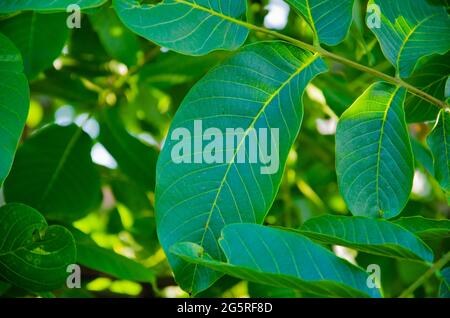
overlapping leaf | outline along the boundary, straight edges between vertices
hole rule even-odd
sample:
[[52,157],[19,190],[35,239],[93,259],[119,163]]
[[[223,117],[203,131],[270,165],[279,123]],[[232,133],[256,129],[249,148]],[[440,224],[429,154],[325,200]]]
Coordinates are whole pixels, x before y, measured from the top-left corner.
[[383,256],[426,261],[433,262],[433,254],[429,247],[413,234],[400,226],[384,220],[376,220],[368,218],[326,215],[308,220],[300,229],[300,233],[310,238],[326,244],[335,244],[345,246],[368,253],[371,253]]
[[76,249],[74,239],[68,230],[61,226],[48,226],[43,216],[34,209],[22,204],[9,204],[0,208],[0,277],[21,288],[33,291],[50,291],[62,286],[67,279],[67,266],[76,262]]
[[248,34],[248,30],[234,21],[244,19],[246,14],[246,0],[166,0],[155,5],[141,4],[135,0],[114,0],[113,4],[119,17],[126,26],[138,34],[160,45],[181,53],[192,55],[201,55],[217,49],[235,50],[242,45]]
[[424,218],[420,216],[414,216],[412,217],[403,217],[399,219],[394,221],[395,224],[399,225],[423,239],[441,239],[450,237],[450,220],[439,220]]
[[338,124],[336,136],[336,157],[337,173],[340,190],[353,215],[391,218],[397,215],[402,211],[408,200],[411,191],[414,172],[414,165],[412,151],[403,108],[405,96],[405,89],[382,82],[378,82],[369,87],[341,117]]
[[23,60],[25,73],[29,79],[33,79],[42,71],[52,66],[53,62],[61,53],[69,34],[69,30],[66,25],[66,13],[46,14],[41,14],[33,12],[26,12],[0,22],[0,31],[10,38],[21,52]]
[[342,41],[346,37],[352,21],[352,9],[354,0],[342,0],[338,1],[332,0],[287,0],[287,2],[293,6],[299,14],[301,14],[311,27],[319,42],[329,45],[335,45]]
[[439,114],[435,127],[428,137],[427,142],[432,152],[434,160],[434,166],[435,176],[441,186],[446,192],[450,192],[450,113],[444,110],[442,110]]
[[442,54],[446,53],[450,48],[450,19],[444,7],[431,5],[427,0],[400,0],[396,1],[386,0],[370,0],[368,4],[375,4],[379,6],[381,15],[381,26],[370,28],[377,37],[381,45],[383,52],[386,57],[396,68],[401,77],[409,77],[420,58],[437,53]]
[[97,7],[105,3],[108,0],[48,0],[44,1],[40,0],[5,0],[0,3],[0,13],[10,13],[18,11],[26,10],[41,11],[65,11],[71,5],[78,5],[82,9],[87,9]]
[[[172,245],[178,242],[188,241],[200,244],[213,258],[222,259],[222,253],[216,243],[223,225],[240,222],[261,223],[273,201],[279,186],[288,152],[298,133],[303,115],[301,100],[304,88],[315,75],[326,70],[325,64],[318,56],[281,42],[268,42],[248,46],[212,71],[191,90],[176,114],[163,149],[158,160],[157,171],[156,205],[158,234],[163,247],[167,253]],[[218,129],[225,136],[229,135],[227,129],[242,129],[242,133],[237,135],[231,147],[223,143],[216,148],[215,153],[223,158],[228,153],[228,160],[196,163],[177,163],[181,159],[191,157],[189,153],[178,153],[175,147],[179,142],[171,135],[178,128],[193,135],[191,139],[185,138],[189,144],[195,139],[203,138],[194,132],[194,120],[202,120],[203,131],[212,128]],[[200,266],[190,265],[168,252],[168,257],[178,282],[184,289],[196,293],[210,286],[221,275]],[[265,128],[268,146],[272,145],[272,154],[279,158],[279,167],[269,174],[262,173],[268,165],[259,160],[250,164],[249,134]],[[270,128],[279,129],[279,142],[275,138]],[[244,157],[243,163],[237,162]],[[259,150],[253,150],[253,156]],[[204,146],[210,143],[203,141]]]
[[90,158],[91,146],[91,141],[88,135],[75,125],[64,127],[49,125],[30,136],[17,152],[11,172],[4,185],[5,198],[7,202],[21,202],[37,209],[49,219],[69,222],[77,219],[85,215],[99,204],[101,196],[99,176]]
[[27,80],[22,72],[23,68],[21,56],[19,52],[10,40],[0,33],[0,119],[0,186],[2,185],[11,167],[18,143],[24,127],[28,112],[29,102],[29,90]]
[[314,243],[300,234],[253,224],[233,224],[225,227],[219,243],[228,260],[225,262],[212,258],[199,246],[193,243],[179,243],[170,250],[190,262],[194,262],[242,279],[275,286],[293,288],[318,295],[336,297],[379,297],[378,289],[372,289],[367,286],[367,274],[360,268],[356,267],[337,257],[328,250]]

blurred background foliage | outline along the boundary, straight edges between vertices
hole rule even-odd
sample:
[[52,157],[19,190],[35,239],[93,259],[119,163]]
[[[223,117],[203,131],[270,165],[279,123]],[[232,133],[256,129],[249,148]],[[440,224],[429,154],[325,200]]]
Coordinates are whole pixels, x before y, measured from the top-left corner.
[[[64,47],[51,66],[42,72],[30,76],[31,104],[22,142],[26,142],[35,132],[51,123],[63,126],[74,124],[82,127],[92,141],[91,156],[100,177],[101,191],[96,202],[83,217],[73,222],[58,218],[49,221],[71,225],[78,247],[78,261],[82,266],[82,289],[62,289],[50,294],[39,294],[45,297],[178,297],[188,296],[175,283],[164,254],[158,243],[155,226],[154,197],[154,184],[156,159],[175,112],[188,91],[207,71],[233,53],[220,51],[199,57],[184,56],[154,45],[127,30],[107,4],[82,14],[81,29],[74,29],[65,36]],[[266,224],[297,228],[308,219],[326,213],[344,215],[350,214],[338,190],[335,170],[334,135],[338,116],[376,79],[371,76],[337,63],[328,61],[331,71],[317,77],[308,87],[304,97],[305,117],[301,134],[290,153],[284,178],[275,202],[266,219]],[[431,157],[424,141],[431,128],[431,123],[411,123],[410,128],[417,163],[412,198],[401,216],[418,215],[438,219],[448,218],[450,210],[445,197],[436,181],[432,177]],[[367,30],[364,22],[366,1],[356,1],[353,24],[349,36],[338,46],[326,49],[394,76],[394,69],[385,59],[373,34]],[[427,270],[425,265],[360,253],[344,248],[329,246],[336,254],[362,266],[375,263],[381,265],[383,290],[386,297],[397,296]],[[281,0],[251,0],[249,7],[248,22],[276,30],[307,42],[312,42],[312,33],[305,21]],[[241,281],[226,276],[199,297],[308,297],[293,290],[270,287]],[[417,296],[437,296],[439,283],[433,277],[417,290]],[[19,296],[32,296],[28,292],[0,281],[0,295],[4,297]],[[449,249],[449,241],[428,242],[432,246],[437,258]],[[271,39],[267,35],[251,32],[247,43]],[[0,17],[0,32],[4,32],[10,17]],[[47,47],[41,47],[43,55]]]

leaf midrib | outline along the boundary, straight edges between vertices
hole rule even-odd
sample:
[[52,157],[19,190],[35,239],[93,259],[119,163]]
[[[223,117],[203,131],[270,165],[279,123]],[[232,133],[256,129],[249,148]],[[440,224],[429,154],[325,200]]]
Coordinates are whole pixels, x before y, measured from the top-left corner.
[[[313,55],[306,61],[292,74],[282,83],[279,88],[272,93],[256,115],[245,132],[242,138],[237,146],[229,163],[219,186],[214,200],[212,204],[201,240],[199,245],[203,247],[204,240],[208,229],[210,221],[212,216],[222,189],[226,181],[228,174],[241,147],[251,130],[259,119],[264,113],[265,109],[269,106],[272,101],[281,91],[285,86],[289,84],[291,80],[301,73],[306,67],[310,66],[313,62],[319,58],[319,54],[317,53]],[[191,291],[193,286],[198,265],[199,264],[195,264],[191,286]]]

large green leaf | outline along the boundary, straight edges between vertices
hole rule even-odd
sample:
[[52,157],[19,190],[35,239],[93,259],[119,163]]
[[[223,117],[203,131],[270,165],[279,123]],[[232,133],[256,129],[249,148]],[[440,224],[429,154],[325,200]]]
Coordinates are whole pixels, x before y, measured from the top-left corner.
[[383,82],[378,82],[369,87],[341,117],[338,124],[336,135],[336,149],[337,173],[340,190],[351,211],[354,215],[391,218],[397,215],[402,211],[408,200],[412,186],[414,171],[414,163],[411,146],[403,109],[405,90]]
[[305,19],[312,29],[319,42],[329,45],[335,45],[342,41],[346,36],[349,30],[352,20],[352,10],[354,0],[342,0],[338,1],[334,0],[287,0],[296,10]]
[[27,117],[29,105],[29,90],[27,80],[22,72],[23,68],[21,56],[19,52],[10,40],[0,33],[0,77],[2,80],[0,82],[0,158],[0,188],[10,170],[19,140]]
[[423,239],[441,239],[450,237],[450,220],[439,220],[424,218],[420,216],[413,216],[411,217],[402,217],[397,220],[393,221],[395,224],[399,225]]
[[379,297],[378,289],[367,288],[367,274],[360,268],[354,266],[334,255],[328,250],[314,243],[307,238],[300,234],[253,224],[233,224],[225,227],[222,232],[222,238],[219,242],[221,248],[225,254],[227,261],[223,262],[213,258],[199,245],[192,243],[179,243],[170,250],[187,260],[242,279],[275,286],[292,288],[319,295],[335,297]]
[[125,25],[138,34],[162,46],[184,54],[195,55],[205,54],[211,51],[220,49],[233,50],[241,46],[248,35],[248,29],[232,21],[246,18],[246,0],[166,0],[155,5],[141,4],[135,0],[114,0],[113,3],[118,15]]
[[69,34],[69,30],[66,25],[66,13],[46,14],[40,14],[32,12],[26,12],[0,22],[0,31],[10,38],[21,52],[24,64],[24,69],[26,74],[29,79],[33,79],[42,71],[52,66],[53,62],[61,53]]
[[106,8],[90,16],[90,21],[98,35],[100,40],[108,54],[112,57],[128,65],[135,65],[137,61],[137,54],[140,48],[138,37],[127,29],[124,26],[117,16],[114,10],[109,8]]
[[421,240],[411,233],[400,226],[385,220],[378,220],[362,217],[352,217],[325,215],[307,220],[299,230],[302,234],[320,242],[328,244],[333,244],[345,246],[368,253],[391,257],[418,260],[433,261],[433,254],[429,247],[424,244]]
[[87,235],[76,229],[70,228],[77,245],[77,262],[82,265],[94,270],[111,275],[119,279],[150,283],[154,282],[155,276],[152,270],[149,269],[137,262],[116,253],[111,250],[106,249],[99,246]]
[[[450,53],[443,56],[438,55],[433,57],[428,61],[422,65],[420,65],[408,80],[408,83],[426,92],[440,100],[445,100],[445,89],[447,80],[450,73],[450,65],[448,61],[450,58]],[[405,108],[406,118],[408,122],[419,122],[435,120],[438,114],[439,110],[437,106],[426,101],[412,94],[408,94],[405,101]]]
[[446,111],[442,110],[439,114],[435,127],[428,137],[427,142],[432,152],[434,160],[434,164],[435,176],[441,186],[446,192],[450,192],[450,113]]
[[74,239],[68,230],[61,226],[48,226],[43,216],[37,211],[32,208],[22,204],[13,203],[0,207],[0,277],[21,288],[33,291],[50,291],[61,287],[66,280],[68,274],[66,270],[69,264],[75,263],[76,257],[76,249]]
[[[158,234],[163,247],[168,253],[170,247],[177,242],[190,241],[201,245],[213,258],[222,259],[222,253],[216,244],[223,225],[240,222],[262,223],[265,215],[271,206],[279,187],[288,153],[299,131],[303,115],[301,100],[304,88],[315,75],[327,69],[320,57],[281,42],[267,42],[248,46],[209,73],[195,85],[183,102],[173,121],[164,147],[158,160],[157,171],[156,205]],[[171,135],[179,127],[194,135],[194,120],[202,120],[203,131],[209,128],[214,128],[225,134],[227,130],[241,128],[242,132],[232,146],[219,145],[215,151],[219,156],[228,153],[228,160],[198,163],[177,163],[187,153],[171,155],[178,143]],[[168,257],[177,280],[183,289],[196,293],[210,286],[221,275],[205,268],[187,264],[179,258],[169,253]],[[263,174],[266,165],[260,161],[249,164],[249,149],[246,145],[254,128],[265,128],[269,148],[272,140],[272,152],[279,160],[278,169],[271,174]],[[275,138],[270,128],[279,129],[279,143]],[[243,158],[246,163],[235,163]],[[191,147],[191,139],[186,139],[189,144]]]
[[29,137],[18,150],[11,172],[4,185],[5,198],[7,202],[22,202],[36,208],[49,219],[61,221],[66,223],[80,218],[99,205],[101,196],[99,175],[90,157],[91,143],[89,136],[78,127],[74,125],[63,127],[55,125],[49,125]]
[[103,110],[100,116],[100,131],[99,140],[112,155],[118,163],[121,170],[124,173],[132,180],[146,190],[153,190],[155,183],[155,174],[158,152],[155,148],[146,145],[126,131],[122,122],[119,116],[117,107]]
[[40,11],[66,11],[69,5],[78,5],[82,9],[87,9],[97,7],[101,5],[108,0],[49,0],[45,1],[41,0],[5,0],[0,3],[0,13],[11,13],[17,11],[27,10]]
[[379,28],[375,27],[371,29],[379,40],[382,49],[385,56],[396,68],[401,77],[408,77],[413,71],[419,59],[436,53],[443,54],[447,52],[450,48],[450,19],[444,7],[431,5],[425,0],[370,0],[368,4],[375,4],[379,6],[381,14],[381,24]]

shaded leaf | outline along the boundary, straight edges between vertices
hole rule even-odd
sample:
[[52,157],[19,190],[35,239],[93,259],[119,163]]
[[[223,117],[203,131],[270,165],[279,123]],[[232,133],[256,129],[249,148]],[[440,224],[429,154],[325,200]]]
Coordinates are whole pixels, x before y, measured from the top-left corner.
[[28,138],[18,150],[11,172],[4,185],[5,201],[10,202],[21,202],[37,209],[49,219],[61,221],[66,223],[80,218],[99,205],[101,196],[99,175],[91,159],[90,154],[92,143],[88,135],[80,128],[74,125],[63,127],[55,125],[50,125],[43,128]]
[[213,1],[203,0],[166,0],[155,5],[141,4],[135,0],[114,0],[113,4],[118,15],[125,25],[134,32],[159,45],[181,53],[192,55],[202,55],[217,49],[235,50],[243,44],[248,34],[248,29],[232,21],[245,18],[247,4],[245,0],[217,0]]
[[0,207],[0,277],[21,288],[32,291],[41,292],[54,290],[62,286],[65,282],[68,275],[66,270],[68,265],[75,263],[76,259],[76,249],[74,239],[68,230],[60,225],[48,226],[44,218],[39,212],[32,208],[22,204],[13,203]]
[[[248,46],[216,68],[209,72],[190,92],[181,105],[173,121],[157,165],[156,209],[158,233],[162,245],[166,252],[177,242],[189,241],[199,244],[215,259],[222,259],[222,254],[217,245],[217,240],[223,225],[239,222],[261,223],[272,204],[280,184],[288,152],[299,131],[303,116],[302,97],[304,88],[314,76],[326,70],[325,64],[318,56],[281,42],[267,42]],[[216,128],[230,140],[228,129],[242,129],[242,133],[230,137],[234,139],[232,147],[222,142],[214,152],[225,159],[198,163],[180,163],[180,159],[191,158],[191,152],[177,151],[178,137],[173,137],[171,133],[183,131],[199,139],[198,132],[194,131],[195,120],[202,120],[203,131],[209,128]],[[221,275],[203,267],[188,264],[170,253],[168,257],[177,281],[185,290],[197,293],[209,287]],[[249,165],[250,147],[246,146],[253,128],[257,129],[264,128],[268,142],[273,144],[271,151],[279,160],[279,167],[272,167],[276,171],[264,171],[269,167],[260,160]],[[280,141],[276,140],[270,128],[278,129]],[[191,139],[187,135],[185,142],[192,146]],[[228,161],[224,156],[228,152]]]
[[443,277],[443,278],[440,285],[439,292],[439,297],[442,298],[450,298],[450,267],[449,267],[442,269],[441,273]]
[[368,288],[366,283],[367,275],[362,269],[354,266],[336,256],[326,249],[314,243],[307,238],[299,234],[254,224],[235,224],[224,227],[219,243],[228,260],[224,262],[212,258],[199,245],[192,243],[178,243],[170,250],[190,262],[194,262],[242,279],[275,286],[292,288],[319,295],[335,297],[379,297],[378,290]]
[[421,164],[433,177],[434,175],[434,170],[433,159],[431,151],[421,142],[414,138],[411,138],[411,143],[414,156],[415,160]]
[[78,5],[82,9],[88,9],[92,8],[97,7],[105,3],[108,0],[53,0],[49,1],[35,0],[5,0],[0,3],[0,13],[11,13],[17,11],[27,10],[40,11],[65,11],[69,5]]
[[372,84],[341,117],[338,124],[336,136],[336,157],[337,173],[340,190],[353,215],[391,218],[399,214],[407,203],[411,191],[414,172],[413,156],[403,109],[405,90],[383,82]]
[[430,248],[414,235],[400,226],[385,220],[376,220],[368,218],[325,215],[306,221],[300,229],[300,233],[310,238],[326,244],[335,244],[348,247],[365,252],[389,257],[402,258],[416,260],[424,260],[428,262],[433,262],[433,253]]
[[410,217],[403,217],[392,222],[399,225],[423,239],[441,239],[450,237],[450,220],[439,220],[424,218],[420,216],[414,216]]
[[450,19],[444,7],[430,5],[426,0],[401,0],[397,1],[385,0],[370,0],[368,4],[375,4],[379,6],[381,14],[381,24],[379,28],[375,27],[371,28],[378,39],[385,56],[396,68],[401,77],[409,77],[420,58],[437,53],[442,54],[446,53],[450,48]]

